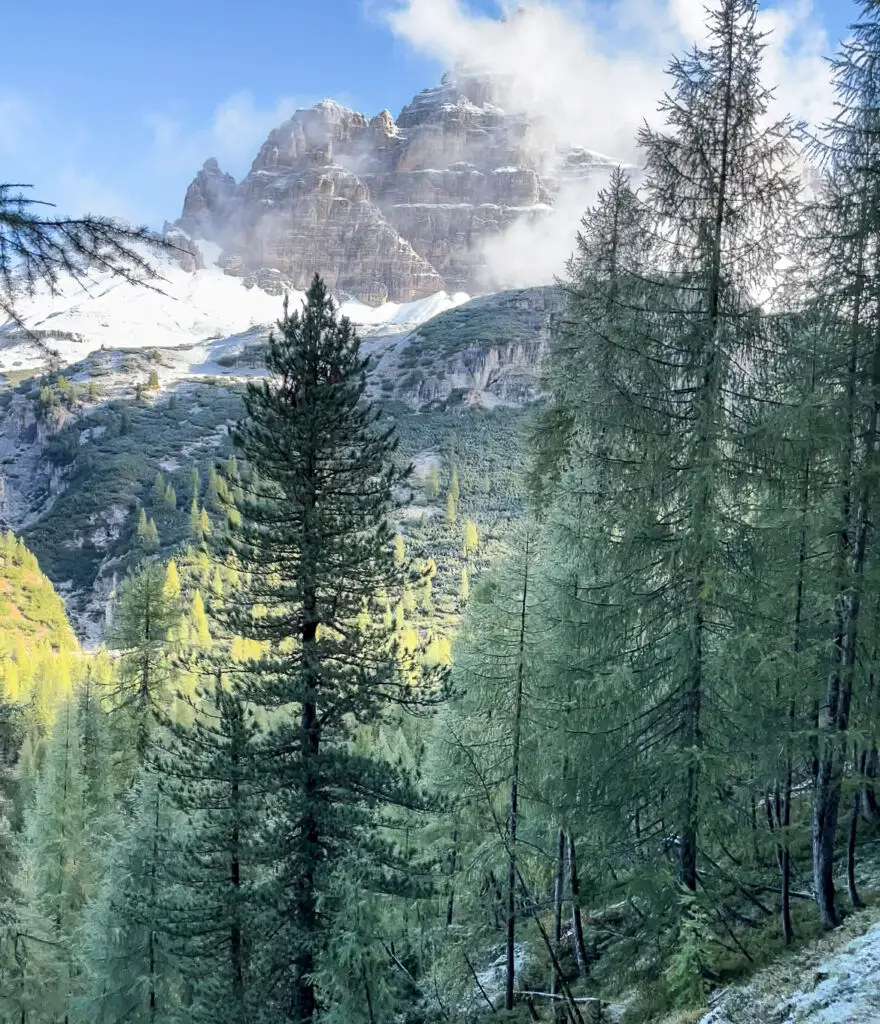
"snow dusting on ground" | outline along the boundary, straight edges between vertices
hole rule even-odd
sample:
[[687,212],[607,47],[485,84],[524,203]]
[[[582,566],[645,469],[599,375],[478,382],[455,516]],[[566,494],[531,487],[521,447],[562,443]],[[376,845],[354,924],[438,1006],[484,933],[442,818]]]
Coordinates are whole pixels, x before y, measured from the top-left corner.
[[[51,352],[63,366],[73,364],[98,349],[141,349],[179,350],[168,372],[206,372],[215,359],[251,335],[253,340],[281,317],[282,298],[245,285],[241,278],[230,276],[212,262],[218,257],[217,247],[200,242],[206,266],[191,273],[167,257],[152,257],[162,279],[150,286],[130,284],[106,273],[91,272],[85,289],[70,278],[60,281],[55,295],[41,285],[33,296],[23,296],[17,306],[21,319],[37,336],[37,341],[25,339],[11,322],[0,326],[0,372],[44,366]],[[468,300],[469,295],[441,292],[410,303],[386,303],[376,308],[342,296],[339,309],[365,334],[402,334],[443,311]],[[303,300],[303,292],[290,292],[291,305]]]
[[[725,993],[716,1007],[703,1017],[698,1024],[880,1024],[880,922],[875,922],[867,931],[834,948],[810,948],[762,972],[747,985]],[[837,937],[832,933],[827,942],[834,943]],[[853,925],[860,922],[861,915],[855,915]]]

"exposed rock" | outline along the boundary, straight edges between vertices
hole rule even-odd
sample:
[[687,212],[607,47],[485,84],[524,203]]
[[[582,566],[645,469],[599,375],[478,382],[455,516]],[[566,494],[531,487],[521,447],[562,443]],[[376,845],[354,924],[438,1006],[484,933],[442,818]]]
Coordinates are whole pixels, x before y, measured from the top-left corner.
[[271,295],[282,295],[285,290],[292,287],[291,282],[282,275],[280,271],[274,268],[260,268],[259,270],[246,276],[243,283],[246,288],[257,287]]
[[177,225],[189,235],[213,240],[215,226],[225,215],[227,206],[234,197],[236,186],[235,179],[231,175],[221,172],[216,158],[208,158],[188,188],[184,200],[182,216]]
[[553,286],[504,292],[476,299],[434,317],[402,338],[376,338],[364,343],[375,363],[374,386],[415,408],[446,403],[492,406],[501,404],[515,406],[528,405],[540,399],[539,368],[555,319],[564,307],[564,294]]
[[612,162],[582,149],[559,155],[548,150],[540,121],[504,112],[505,79],[458,70],[444,76],[440,87],[421,91],[394,121],[387,109],[371,119],[329,100],[299,112],[269,134],[245,179],[238,184],[212,160],[207,161],[187,191],[179,227],[190,234],[219,242],[225,250],[222,264],[228,273],[245,277],[261,269],[274,269],[301,289],[319,271],[332,289],[372,304],[416,299],[440,290],[480,292],[485,284],[480,252],[482,241],[507,229],[520,218],[545,216],[562,182],[607,168]]
[[163,233],[164,240],[174,246],[171,254],[183,269],[191,273],[204,267],[203,257],[200,249],[184,231],[166,222]]

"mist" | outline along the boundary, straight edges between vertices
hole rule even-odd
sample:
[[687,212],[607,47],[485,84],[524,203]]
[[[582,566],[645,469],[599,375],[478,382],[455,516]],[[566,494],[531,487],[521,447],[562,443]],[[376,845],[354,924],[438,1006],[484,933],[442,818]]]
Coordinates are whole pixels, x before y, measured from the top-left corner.
[[[548,2],[523,5],[500,2],[495,18],[474,12],[460,0],[403,0],[381,14],[391,31],[413,49],[451,68],[457,65],[506,78],[503,105],[508,112],[525,114],[541,123],[541,144],[551,151],[579,145],[608,156],[615,162],[638,166],[642,160],[634,139],[641,123],[657,124],[657,107],[667,86],[666,70],[670,57],[705,39],[703,0],[611,0],[607,3]],[[765,81],[776,88],[770,116],[775,119],[787,113],[811,124],[819,124],[833,112],[828,66],[823,58],[832,48],[814,13],[811,0],[795,0],[764,6],[759,15],[759,29],[768,33],[764,58]],[[487,284],[493,289],[545,284],[564,272],[582,213],[592,204],[607,175],[566,183],[556,198],[552,213],[516,223],[505,233],[482,243],[480,255],[488,263]]]

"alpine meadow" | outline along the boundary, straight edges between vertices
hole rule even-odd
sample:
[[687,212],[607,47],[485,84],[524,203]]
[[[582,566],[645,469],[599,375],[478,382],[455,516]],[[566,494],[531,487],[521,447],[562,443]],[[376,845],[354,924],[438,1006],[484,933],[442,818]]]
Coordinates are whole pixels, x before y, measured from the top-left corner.
[[[632,163],[558,140],[555,125],[517,106],[516,77],[470,55],[400,111],[369,118],[327,99],[274,127],[241,182],[210,158],[188,187],[181,217],[158,232],[107,216],[57,216],[16,183],[0,191],[0,1024],[471,1024],[486,1020],[591,1024],[876,1024],[880,1015],[880,0],[857,0],[844,41],[828,57],[832,113],[813,124],[784,112],[773,39],[791,12],[751,0],[708,0],[698,40],[668,62],[660,103],[632,140]],[[526,266],[576,195],[586,197],[566,235],[569,257],[551,285],[540,273],[500,288],[498,256]],[[552,2],[471,21],[439,1],[496,39],[536,38],[559,12]]]

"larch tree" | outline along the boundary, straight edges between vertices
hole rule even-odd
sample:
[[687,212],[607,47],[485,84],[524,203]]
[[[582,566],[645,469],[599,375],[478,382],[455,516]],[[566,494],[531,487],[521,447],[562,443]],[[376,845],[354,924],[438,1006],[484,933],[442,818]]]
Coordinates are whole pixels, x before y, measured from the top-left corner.
[[456,648],[453,686],[456,696],[438,718],[435,729],[431,775],[443,791],[456,793],[456,819],[463,860],[478,864],[485,877],[492,876],[496,902],[490,918],[502,925],[505,939],[504,1008],[510,1012],[514,1008],[517,958],[517,938],[526,861],[521,844],[525,806],[535,795],[535,760],[534,755],[536,704],[540,697],[536,690],[536,652],[544,628],[535,583],[537,558],[535,537],[527,526],[516,538],[504,563],[473,591]]
[[85,285],[90,270],[104,271],[135,284],[150,284],[158,279],[158,273],[143,250],[166,251],[174,247],[145,228],[132,228],[110,218],[92,215],[76,218],[41,214],[52,208],[52,204],[31,198],[23,192],[30,185],[7,183],[0,185],[0,309],[10,319],[23,326],[16,311],[16,296],[32,293],[40,283],[55,291],[63,274],[67,275],[80,285]]
[[880,129],[877,74],[880,57],[880,9],[871,0],[861,3],[861,15],[832,65],[838,112],[826,128],[828,164],[823,200],[827,210],[823,240],[827,254],[821,299],[835,320],[842,367],[833,391],[843,444],[838,463],[836,536],[838,540],[832,597],[835,621],[831,660],[819,721],[819,745],[813,819],[813,875],[822,926],[830,929],[839,922],[833,879],[835,850],[849,732],[865,629],[863,607],[871,590],[866,580],[873,559],[871,522],[876,519],[879,497],[876,486],[880,400]]
[[[109,697],[115,716],[118,749],[124,762],[135,756],[138,763],[143,763],[154,715],[165,709],[172,696],[172,669],[168,647],[169,632],[178,622],[180,615],[177,603],[166,594],[166,571],[158,562],[146,562],[123,581],[115,614],[108,633],[108,646],[120,654],[116,679],[110,688]],[[133,778],[134,767],[129,766],[130,771],[123,772]]]
[[[597,770],[583,803],[606,828],[632,882],[650,869],[656,902],[650,921],[671,920],[671,933],[697,937],[699,857],[721,838],[739,808],[726,776],[740,761],[724,725],[732,683],[718,653],[726,639],[752,623],[740,576],[760,546],[744,497],[757,487],[750,429],[760,410],[766,361],[778,355],[769,341],[763,297],[779,263],[781,239],[798,182],[788,169],[793,157],[789,122],[767,123],[771,95],[760,79],[762,48],[755,0],[724,0],[708,15],[707,42],[670,64],[671,88],[659,109],[666,124],[642,130],[639,139],[646,156],[645,181],[637,194],[618,171],[585,221],[577,256],[570,267],[569,301],[547,365],[553,394],[532,488],[559,553],[577,572],[559,571],[556,619],[564,626],[580,667],[569,688],[575,734]],[[678,887],[669,883],[672,860]]]

